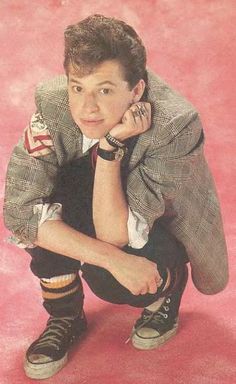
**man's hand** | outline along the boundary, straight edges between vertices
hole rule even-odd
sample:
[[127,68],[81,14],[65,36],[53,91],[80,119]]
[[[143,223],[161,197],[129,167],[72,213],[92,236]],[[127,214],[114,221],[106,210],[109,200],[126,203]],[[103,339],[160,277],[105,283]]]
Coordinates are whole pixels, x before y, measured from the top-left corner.
[[150,128],[151,124],[151,107],[150,103],[143,102],[139,102],[132,105],[125,113],[122,119],[122,123],[118,124],[110,130],[110,134],[118,140],[122,141],[130,137],[138,135],[145,132]]
[[157,269],[156,264],[143,257],[128,254],[124,254],[124,257],[116,259],[112,259],[112,263],[110,266],[109,270],[116,279],[117,280],[134,295],[145,294],[147,293],[154,294],[162,283],[162,279]]

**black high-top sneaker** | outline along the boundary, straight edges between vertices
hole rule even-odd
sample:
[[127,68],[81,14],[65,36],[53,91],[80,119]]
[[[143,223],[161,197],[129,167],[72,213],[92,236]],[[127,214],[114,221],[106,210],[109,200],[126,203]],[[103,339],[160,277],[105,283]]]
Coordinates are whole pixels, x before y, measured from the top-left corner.
[[181,300],[188,278],[188,270],[186,264],[180,278],[173,290],[164,298],[159,308],[154,312],[151,311],[145,308],[142,313],[140,318],[136,322],[130,337],[135,348],[142,349],[153,349],[158,347],[163,344],[173,336],[176,334],[178,326],[178,313]]
[[87,328],[87,320],[83,311],[82,315],[75,317],[50,317],[48,321],[45,329],[38,339],[32,343],[26,353],[24,368],[27,376],[33,379],[45,379],[51,377],[64,367],[67,362],[68,356],[68,351],[72,344],[80,338]]

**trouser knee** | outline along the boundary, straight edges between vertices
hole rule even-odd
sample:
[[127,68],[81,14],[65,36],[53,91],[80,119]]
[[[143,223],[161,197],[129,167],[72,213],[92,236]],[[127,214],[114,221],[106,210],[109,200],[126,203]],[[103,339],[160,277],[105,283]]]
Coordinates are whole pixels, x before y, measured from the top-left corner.
[[174,288],[175,280],[180,277],[185,267],[185,263],[188,261],[185,249],[176,239],[163,228],[160,226],[156,227],[154,226],[147,244],[141,249],[134,249],[128,246],[123,248],[124,252],[147,258],[157,264],[157,268],[163,280],[162,286],[158,288],[156,294],[134,295],[117,281],[108,271],[103,268],[88,264],[84,264],[82,267],[83,277],[96,296],[106,301],[117,304],[127,304],[136,307],[144,307],[151,304],[167,293],[165,289],[168,275],[170,279],[169,293],[173,286]]
[[156,294],[134,295],[126,288],[119,283],[109,272],[102,268],[94,266],[88,264],[84,264],[82,268],[83,273],[82,276],[83,277],[94,294],[105,301],[115,304],[125,304],[136,307],[140,307],[142,308],[151,304],[160,298],[162,294],[163,288],[165,286],[168,274],[167,271],[162,271],[162,275],[163,281],[162,286],[158,288]]
[[64,274],[76,273],[80,269],[81,263],[77,260],[72,259],[58,254],[40,247],[36,247],[34,248],[27,248],[26,251],[31,255],[31,259],[30,268],[34,275],[40,278],[50,278],[55,276],[66,275]]

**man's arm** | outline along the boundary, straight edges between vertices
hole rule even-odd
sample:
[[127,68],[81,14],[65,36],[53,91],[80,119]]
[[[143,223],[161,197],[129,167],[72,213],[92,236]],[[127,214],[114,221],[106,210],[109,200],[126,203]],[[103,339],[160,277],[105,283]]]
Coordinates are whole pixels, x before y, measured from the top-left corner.
[[[110,161],[102,159],[98,155],[95,173],[93,196],[93,220],[97,238],[115,245],[121,247],[125,245],[129,242],[127,225],[129,214],[127,201],[122,187],[121,176],[121,162],[117,160]],[[149,103],[136,103],[131,106],[124,115],[122,122],[113,128],[110,132],[112,136],[121,141],[133,136],[141,134],[150,128],[151,120],[151,108]],[[99,147],[106,150],[114,150],[114,148],[107,142],[105,138],[101,138],[99,143]],[[143,113],[140,113],[140,105]]]
[[136,295],[148,293],[155,293],[157,288],[157,282],[161,279],[156,267],[156,264],[143,257],[128,254],[122,251],[118,248],[110,244],[90,237],[72,228],[62,221],[53,221],[45,221],[39,228],[38,233],[38,237],[35,244],[41,247],[71,258],[78,260],[104,268],[110,272],[118,281],[132,293]]
[[[108,242],[118,247],[122,247],[128,243],[128,231],[127,227],[128,215],[128,208],[122,187],[121,178],[121,162],[117,160],[111,161],[105,160],[98,156],[97,158],[93,194],[93,220],[96,232],[96,235],[98,239]],[[107,150],[114,150],[114,148],[108,144],[104,138],[99,141],[100,148]]]

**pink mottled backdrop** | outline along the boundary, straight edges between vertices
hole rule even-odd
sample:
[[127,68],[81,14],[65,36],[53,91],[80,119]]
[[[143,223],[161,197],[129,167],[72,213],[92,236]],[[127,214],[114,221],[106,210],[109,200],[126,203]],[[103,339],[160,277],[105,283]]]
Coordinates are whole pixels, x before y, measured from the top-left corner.
[[[190,280],[181,307],[181,326],[178,336],[157,351],[139,352],[124,344],[133,322],[138,315],[139,310],[107,304],[97,299],[87,290],[86,310],[90,324],[88,336],[81,346],[73,350],[71,361],[62,372],[46,382],[55,384],[100,383],[126,384],[130,383],[181,384],[232,384],[236,383],[235,310],[235,254],[236,240],[235,211],[236,195],[235,191],[236,151],[235,119],[236,113],[235,90],[236,46],[235,42],[236,0],[138,0],[104,1],[48,0],[0,0],[0,54],[1,83],[0,124],[1,128],[0,197],[2,207],[5,171],[12,147],[16,143],[34,108],[34,88],[37,83],[63,71],[63,31],[66,26],[93,13],[100,13],[121,18],[132,25],[141,35],[147,47],[149,66],[190,100],[200,111],[206,134],[206,154],[215,177],[221,202],[230,260],[230,281],[226,290],[217,296],[209,297],[196,292]],[[7,232],[1,218],[0,226],[1,238],[1,287],[0,306],[1,312],[0,329],[1,335],[0,384],[31,383],[23,374],[22,363],[25,349],[42,328],[47,316],[42,309],[38,283],[28,270],[29,257],[23,251],[6,244]]]

